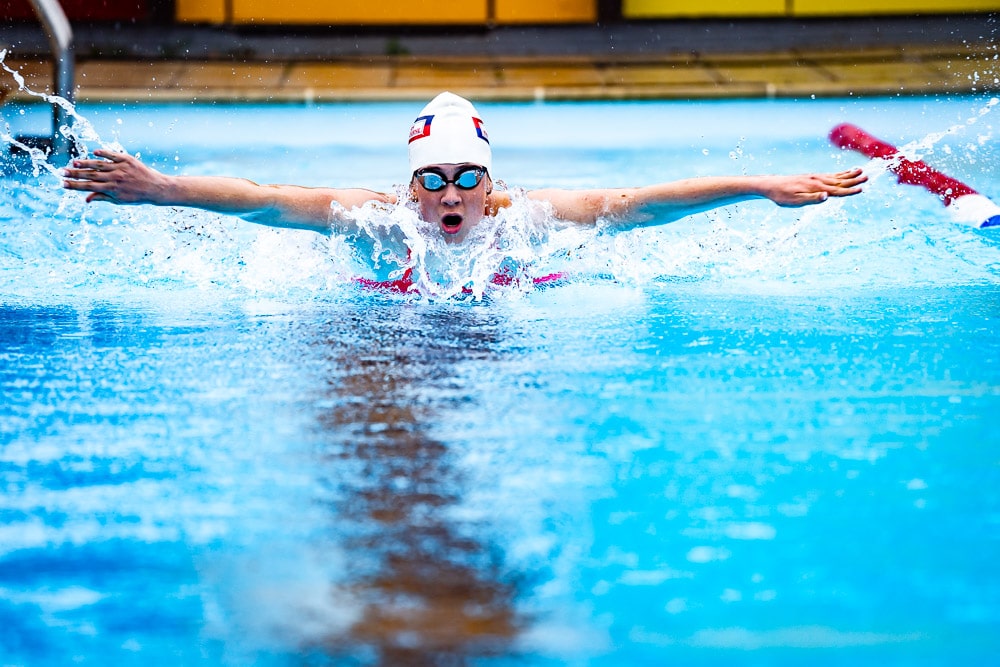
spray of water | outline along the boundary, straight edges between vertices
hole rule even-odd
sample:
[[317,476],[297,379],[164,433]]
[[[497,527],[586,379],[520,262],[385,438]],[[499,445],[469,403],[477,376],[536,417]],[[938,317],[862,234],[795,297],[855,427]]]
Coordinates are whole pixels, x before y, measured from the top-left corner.
[[[415,203],[409,200],[406,186],[397,186],[396,193],[400,206],[372,204],[350,211],[334,206],[334,220],[348,220],[351,226],[355,252],[362,264],[372,268],[376,280],[383,282],[405,280],[404,291],[433,298],[471,297],[480,300],[487,291],[506,294],[530,291],[538,281],[566,273],[565,259],[571,248],[585,244],[595,236],[595,230],[556,221],[545,206],[529,199],[523,190],[509,189],[512,205],[499,211],[496,216],[488,216],[470,229],[464,241],[459,244],[449,243],[438,231],[435,224],[420,219]],[[501,181],[497,187],[506,188]]]
[[[19,142],[4,121],[0,134],[7,147],[16,146],[28,159],[24,182],[4,178],[3,187],[11,192],[0,212],[10,222],[3,233],[0,261],[18,268],[19,276],[9,272],[13,292],[31,283],[42,289],[148,285],[248,291],[263,295],[315,294],[317,289],[353,289],[359,277],[376,282],[406,281],[406,298],[517,298],[535,290],[538,280],[560,275],[563,282],[611,282],[637,286],[663,281],[695,281],[754,291],[784,288],[827,290],[856,285],[937,283],[955,274],[955,255],[960,255],[972,280],[995,280],[998,273],[994,246],[946,224],[939,202],[895,185],[884,160],[868,162],[868,195],[798,210],[782,210],[762,201],[697,216],[670,225],[620,232],[607,220],[593,226],[563,224],[521,190],[508,187],[513,205],[475,226],[462,244],[448,244],[433,224],[422,221],[404,186],[394,189],[399,205],[370,204],[350,211],[331,209],[332,234],[327,237],[301,232],[263,228],[192,209],[86,206],[79,195],[61,190],[61,174],[42,151]],[[940,147],[947,156],[951,142],[983,127],[968,143],[988,155],[993,131],[985,119],[999,103],[993,98],[963,121],[902,146],[904,154],[918,159]],[[108,141],[66,100],[27,89],[23,77],[5,63],[2,51],[0,65],[26,94],[63,108],[74,122],[61,129],[82,156],[94,146],[123,151],[118,141]],[[732,159],[753,159],[741,146]],[[961,153],[974,160],[976,152],[965,147]],[[336,229],[345,220],[349,229]]]
[[[33,90],[27,86],[23,76],[17,71],[9,66],[6,61],[8,51],[4,48],[0,53],[0,68],[11,75],[22,93],[63,109],[72,121],[71,125],[65,124],[56,129],[70,141],[76,155],[88,155],[88,143],[96,143],[103,148],[120,151],[124,148],[116,142],[104,143],[89,120],[79,114],[74,104],[62,97]],[[53,175],[59,176],[58,169],[51,164],[45,152],[38,148],[29,146],[16,140],[11,134],[9,124],[4,121],[0,136],[5,142],[22,150],[30,156],[33,172],[36,177],[44,170]]]
[[[937,145],[946,139],[952,137],[960,137],[978,124],[982,124],[984,120],[1000,102],[999,98],[992,98],[962,122],[954,124],[942,131],[930,133],[899,147],[901,155],[916,160],[924,159],[934,152]],[[964,146],[967,158],[974,160],[974,152],[992,138],[992,128],[987,127],[971,141]],[[951,152],[949,147],[946,152]]]

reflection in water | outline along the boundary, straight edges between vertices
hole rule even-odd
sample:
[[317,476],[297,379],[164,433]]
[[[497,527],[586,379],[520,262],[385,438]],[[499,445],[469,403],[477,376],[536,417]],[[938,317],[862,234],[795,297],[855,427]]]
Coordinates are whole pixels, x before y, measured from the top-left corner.
[[473,657],[511,651],[511,644],[523,622],[513,607],[518,585],[504,569],[500,550],[478,539],[476,526],[448,514],[459,504],[463,491],[462,473],[453,463],[458,454],[428,434],[428,429],[448,409],[481,410],[456,376],[456,366],[468,361],[480,362],[497,356],[497,317],[474,307],[443,306],[440,310],[423,305],[410,310],[396,302],[383,310],[369,310],[353,319],[354,334],[327,339],[335,366],[343,370],[329,385],[331,409],[320,418],[329,437],[323,467],[339,498],[334,509],[348,564],[341,583],[359,609],[359,621],[344,635],[325,640],[334,651],[374,651],[381,665],[464,664]]
[[[299,664],[466,665],[496,654],[502,664],[731,664],[735,655],[763,664],[837,663],[988,664],[996,652],[997,580],[991,543],[997,507],[982,490],[996,488],[998,291],[994,286],[819,297],[721,295],[696,285],[658,287],[628,306],[622,290],[560,288],[515,306],[334,300],[254,318],[192,311],[187,301],[173,310],[64,306],[0,306],[0,517],[0,654],[11,664],[71,664],[77,656],[110,664]],[[940,527],[940,541],[928,540],[928,526]]]

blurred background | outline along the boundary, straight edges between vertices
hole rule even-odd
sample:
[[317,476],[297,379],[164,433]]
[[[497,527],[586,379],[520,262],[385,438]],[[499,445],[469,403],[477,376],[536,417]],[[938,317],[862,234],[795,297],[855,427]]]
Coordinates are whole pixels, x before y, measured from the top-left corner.
[[[63,0],[62,5],[71,21],[90,21],[157,24],[162,26],[200,24],[235,26],[463,26],[471,29],[511,25],[546,24],[556,25],[609,23],[623,21],[667,20],[716,17],[736,20],[755,17],[780,18],[940,15],[971,13],[984,14],[1000,10],[998,0],[844,0],[834,3],[817,0],[705,0],[695,3],[675,0],[449,0],[436,2],[429,0],[386,0],[376,3],[312,0],[281,3],[265,0]],[[0,5],[6,18],[13,21],[34,21],[34,13],[28,0],[4,0]]]
[[[267,0],[64,0],[61,4],[72,27],[73,91],[83,101],[148,101],[177,100],[290,101],[422,99],[445,88],[480,100],[756,97],[980,93],[997,89],[997,22],[1000,0],[844,0],[835,4],[818,0],[535,0],[387,0],[379,2],[308,0],[281,3]],[[32,90],[53,91],[53,47],[29,0],[1,0],[0,47],[7,50],[6,65],[20,72]],[[2,77],[0,95],[27,98],[10,77]]]

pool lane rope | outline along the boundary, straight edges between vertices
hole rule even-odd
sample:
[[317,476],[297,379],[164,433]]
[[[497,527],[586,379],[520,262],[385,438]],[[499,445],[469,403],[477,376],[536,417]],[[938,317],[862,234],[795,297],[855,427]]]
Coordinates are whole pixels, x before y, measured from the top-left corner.
[[887,160],[889,170],[896,174],[900,183],[919,186],[940,197],[954,220],[977,228],[1000,227],[1000,206],[967,185],[933,168],[921,160],[912,160],[902,155],[896,147],[878,139],[855,125],[845,123],[832,128],[829,137],[832,143],[840,148],[855,150],[870,158]]

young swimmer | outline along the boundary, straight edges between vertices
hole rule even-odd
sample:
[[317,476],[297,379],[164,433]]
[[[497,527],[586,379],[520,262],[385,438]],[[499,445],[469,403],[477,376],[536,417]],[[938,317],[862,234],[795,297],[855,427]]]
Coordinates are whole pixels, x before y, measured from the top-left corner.
[[[240,178],[201,176],[169,176],[158,172],[128,154],[96,149],[96,159],[76,159],[65,170],[64,188],[88,192],[87,202],[184,206],[235,215],[252,222],[275,227],[307,229],[325,234],[357,231],[351,217],[352,210],[371,202],[397,205],[397,196],[358,188],[312,188],[290,185],[262,185]],[[512,204],[510,193],[493,189],[491,148],[484,123],[471,102],[446,91],[430,102],[413,122],[409,137],[410,196],[423,220],[435,224],[447,242],[462,243],[479,222]],[[611,220],[618,229],[670,222],[695,213],[754,198],[766,198],[779,205],[795,207],[819,203],[829,198],[856,195],[867,179],[858,168],[834,174],[700,177],[640,187],[579,190],[543,189],[526,192],[527,199],[547,205],[553,218],[571,223],[593,226],[600,219]]]

